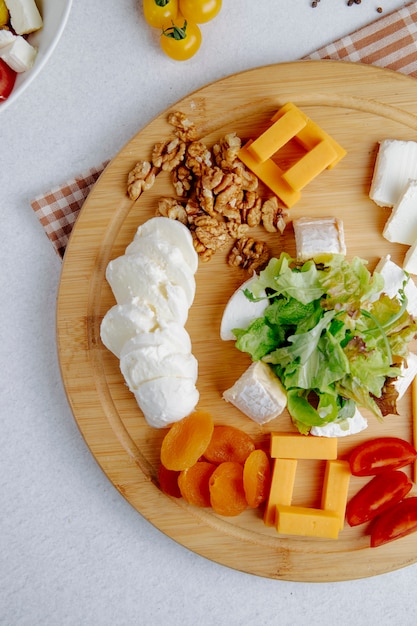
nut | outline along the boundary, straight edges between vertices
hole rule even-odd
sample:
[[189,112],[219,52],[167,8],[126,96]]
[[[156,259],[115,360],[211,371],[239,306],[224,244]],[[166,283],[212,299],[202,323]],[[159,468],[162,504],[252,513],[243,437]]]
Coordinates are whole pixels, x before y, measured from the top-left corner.
[[207,216],[199,216],[194,219],[193,224],[195,238],[206,248],[213,250],[217,250],[223,248],[230,240],[225,222],[220,221],[213,217]]
[[194,123],[187,118],[183,112],[176,111],[168,115],[168,123],[174,127],[174,134],[180,139],[185,142],[193,141],[197,139],[198,135],[197,129]]
[[263,203],[261,212],[262,216],[262,223],[266,231],[272,233],[278,231],[282,233],[286,226],[285,217],[282,208],[279,206],[277,197],[274,196],[267,200]]
[[247,191],[243,193],[243,196],[239,206],[241,217],[241,222],[247,225],[252,228],[260,225],[261,221],[261,214],[262,200],[255,191]]
[[186,211],[183,205],[174,198],[168,197],[162,197],[158,202],[157,210],[156,214],[164,217],[168,217],[172,219],[176,219],[185,225],[188,225],[188,220]]
[[251,272],[264,267],[268,262],[270,255],[268,246],[263,242],[257,241],[250,237],[242,238],[237,240],[229,253],[227,261],[229,265],[241,268]]
[[155,144],[152,154],[152,162],[154,166],[161,168],[166,171],[171,171],[181,163],[184,157],[186,146],[185,142],[181,141],[177,136],[176,138]]
[[212,158],[211,153],[208,149],[205,144],[200,141],[193,141],[192,143],[188,144],[185,159],[185,165],[197,176],[202,176],[205,169],[212,166]]
[[128,196],[133,200],[137,200],[143,191],[150,189],[153,186],[158,169],[152,166],[150,162],[141,160],[137,162],[133,169],[128,173],[127,190]]
[[177,196],[184,197],[188,196],[192,188],[193,176],[191,170],[183,164],[181,164],[172,170],[172,182]]
[[222,138],[219,143],[215,144],[213,147],[213,152],[216,164],[222,169],[232,169],[236,162],[238,153],[241,147],[241,139],[234,133],[229,133]]

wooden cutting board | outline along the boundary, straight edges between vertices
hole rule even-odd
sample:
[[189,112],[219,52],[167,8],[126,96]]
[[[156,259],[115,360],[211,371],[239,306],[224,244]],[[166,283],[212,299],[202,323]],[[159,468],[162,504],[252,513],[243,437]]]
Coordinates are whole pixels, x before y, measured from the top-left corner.
[[[238,517],[226,518],[163,495],[155,481],[163,431],[149,428],[120,374],[118,361],[100,342],[100,323],[104,314],[115,302],[104,275],[108,262],[123,253],[139,225],[155,214],[155,201],[162,195],[174,195],[168,178],[159,175],[155,186],[133,203],[126,194],[126,176],[137,160],[149,158],[153,144],[172,135],[165,111],[137,133],[109,164],[86,201],[74,229],[64,260],[57,307],[57,340],[63,380],[73,413],[89,448],[109,479],[138,512],[171,538],[204,557],[242,571],[271,578],[300,581],[334,581],[366,577],[401,568],[417,561],[417,534],[371,550],[365,528],[344,528],[336,541],[277,535],[276,530],[263,526],[261,510],[248,510]],[[382,255],[390,254],[393,260],[401,264],[407,247],[388,243],[381,234],[389,212],[370,201],[368,194],[378,141],[387,138],[417,140],[417,82],[397,73],[362,65],[330,61],[307,61],[267,66],[224,78],[191,94],[171,107],[170,111],[179,110],[195,122],[208,146],[233,130],[244,140],[265,130],[274,111],[291,100],[345,148],[348,154],[333,170],[327,170],[305,188],[300,202],[291,209],[289,217],[333,215],[343,218],[348,255],[368,259],[371,270]],[[247,431],[260,443],[267,440],[269,431],[293,431],[288,413],[261,428],[222,400],[222,392],[233,384],[250,362],[230,343],[219,340],[219,326],[225,302],[248,275],[226,265],[226,251],[217,253],[209,263],[201,263],[196,276],[197,292],[187,325],[199,363],[200,407],[211,411],[217,423],[229,423]],[[412,441],[410,392],[400,403],[400,415],[387,417],[382,425],[371,415],[366,432],[339,440],[339,458],[361,440],[383,435],[396,435]],[[314,467],[304,461],[298,469],[293,503],[316,507],[319,500],[323,468],[319,462]],[[277,256],[282,250],[295,253],[293,232],[290,224],[282,236],[258,232]],[[364,479],[352,478],[351,495],[363,484]]]

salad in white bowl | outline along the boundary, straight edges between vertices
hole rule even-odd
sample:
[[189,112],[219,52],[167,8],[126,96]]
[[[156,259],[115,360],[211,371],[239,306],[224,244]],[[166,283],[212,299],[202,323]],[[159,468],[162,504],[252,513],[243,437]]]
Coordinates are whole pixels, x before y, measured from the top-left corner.
[[61,36],[67,21],[73,0],[0,0],[0,112],[11,105],[30,84],[42,69],[52,54]]

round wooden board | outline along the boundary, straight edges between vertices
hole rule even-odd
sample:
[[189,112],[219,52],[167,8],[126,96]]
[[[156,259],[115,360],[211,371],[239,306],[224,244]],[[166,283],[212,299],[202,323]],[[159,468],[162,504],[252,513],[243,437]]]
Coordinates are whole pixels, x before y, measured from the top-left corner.
[[[148,428],[133,396],[124,384],[117,359],[100,343],[100,325],[103,315],[115,302],[104,275],[108,262],[123,253],[139,225],[154,214],[156,200],[162,195],[175,195],[167,177],[159,175],[155,185],[134,203],[126,195],[126,175],[138,159],[149,159],[153,145],[173,134],[165,111],[140,131],[109,164],[86,201],[75,226],[64,260],[57,307],[57,338],[62,375],[72,411],[91,452],[114,485],[143,516],[171,538],[204,557],[244,572],[276,579],[300,581],[335,581],[366,577],[401,568],[417,561],[417,542],[415,534],[371,550],[366,529],[345,527],[337,540],[313,539],[278,535],[274,529],[263,526],[261,510],[248,510],[238,517],[223,518],[208,510],[198,509],[164,495],[157,486],[156,477],[160,444],[165,431]],[[347,155],[334,169],[325,171],[304,189],[301,201],[290,210],[290,217],[334,215],[343,219],[349,259],[355,255],[368,259],[371,270],[382,255],[391,254],[393,260],[401,264],[407,247],[388,243],[381,235],[388,212],[371,202],[368,195],[378,141],[385,138],[417,140],[417,82],[400,74],[368,66],[332,61],[305,61],[267,66],[224,78],[185,97],[169,110],[180,110],[195,122],[208,146],[228,132],[235,131],[244,140],[266,129],[274,112],[291,100],[347,150]],[[293,431],[288,413],[261,428],[222,400],[222,392],[233,384],[250,362],[230,343],[219,340],[219,326],[225,302],[247,276],[243,271],[226,266],[226,251],[217,253],[209,263],[201,263],[196,276],[197,291],[187,324],[199,364],[200,407],[211,411],[217,423],[233,424],[253,435],[259,443],[267,441],[269,431]],[[363,439],[388,434],[412,440],[410,392],[400,402],[400,415],[387,417],[382,425],[369,415],[369,427],[364,433],[339,440],[339,457]],[[293,503],[315,507],[319,501],[323,466],[306,463],[298,469]],[[296,251],[291,224],[282,236],[257,233],[271,245],[273,254]],[[363,484],[363,479],[351,479],[351,494]]]

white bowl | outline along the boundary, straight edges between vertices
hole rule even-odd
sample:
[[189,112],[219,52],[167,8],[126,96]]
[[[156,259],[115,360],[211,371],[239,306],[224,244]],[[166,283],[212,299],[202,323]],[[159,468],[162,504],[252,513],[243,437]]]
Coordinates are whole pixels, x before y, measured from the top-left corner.
[[23,73],[18,74],[13,91],[7,99],[0,103],[0,112],[12,104],[19,96],[30,84],[40,72],[52,54],[61,36],[67,21],[73,0],[35,0],[43,19],[43,28],[36,32],[29,35],[28,41],[39,50],[38,51],[33,67],[29,70]]

